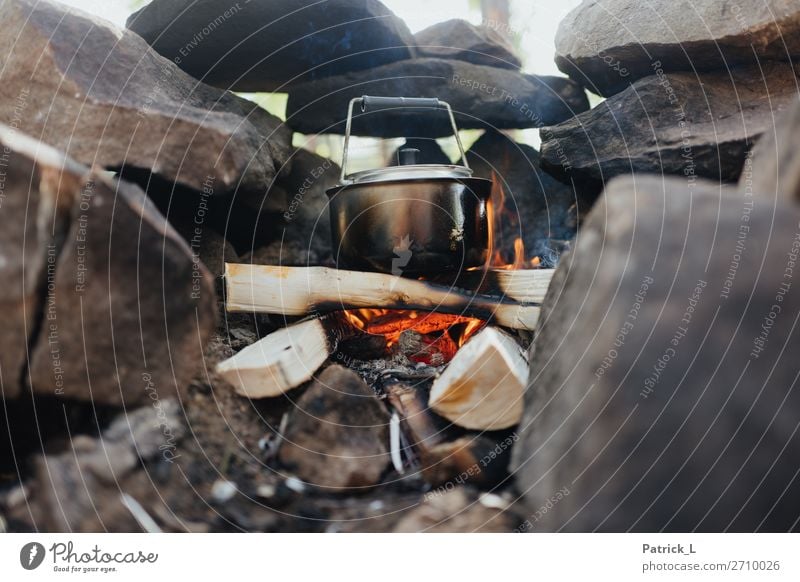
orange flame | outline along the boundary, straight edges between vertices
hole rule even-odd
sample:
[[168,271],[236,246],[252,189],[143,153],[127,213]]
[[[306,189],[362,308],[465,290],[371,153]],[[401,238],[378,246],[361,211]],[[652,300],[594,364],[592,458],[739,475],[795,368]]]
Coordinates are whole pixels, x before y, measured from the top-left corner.
[[503,227],[504,221],[514,222],[512,213],[505,207],[506,195],[499,176],[493,171],[492,178],[491,196],[487,206],[487,215],[489,230],[489,267],[513,270],[528,268],[535,268],[539,263],[538,257],[526,261],[524,242],[521,237],[516,237],[513,243],[514,255],[513,259],[510,263],[503,255]]

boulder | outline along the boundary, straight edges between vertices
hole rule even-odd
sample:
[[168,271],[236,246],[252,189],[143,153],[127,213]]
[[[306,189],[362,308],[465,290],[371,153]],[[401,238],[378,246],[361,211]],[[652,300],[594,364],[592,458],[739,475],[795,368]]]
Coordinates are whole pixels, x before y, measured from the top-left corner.
[[557,180],[541,169],[539,153],[531,146],[514,142],[511,138],[499,132],[488,131],[471,146],[466,155],[475,176],[499,181],[501,188],[493,191],[494,203],[499,210],[495,217],[495,247],[504,263],[513,263],[515,256],[515,241],[520,238],[524,245],[524,258],[528,261],[538,256],[543,266],[553,266],[558,260],[561,250],[575,236],[578,224],[578,210],[588,211],[595,196],[580,192],[571,185],[567,185]]
[[160,54],[173,61],[185,71],[208,84],[236,91],[285,91],[285,87],[300,82],[370,68],[412,57],[414,40],[405,23],[377,0],[278,0],[232,3],[226,0],[154,0],[129,17],[126,26],[141,36]]
[[[290,90],[287,108],[287,123],[296,131],[307,134],[330,133],[344,133],[349,100],[363,95],[390,96],[437,97],[449,103],[454,110],[459,127],[463,129],[493,127],[501,129],[531,128],[558,123],[589,109],[587,97],[579,86],[566,78],[528,75],[510,70],[473,64],[466,61],[423,58],[389,64],[366,71],[346,74],[296,86]],[[355,112],[352,131],[354,135],[381,137],[441,137],[451,135],[452,129],[446,113],[414,108],[371,110],[366,113]]]
[[601,185],[614,176],[642,172],[697,176],[726,181],[736,181],[740,175],[746,154],[758,136],[773,126],[775,114],[797,98],[797,80],[790,64],[764,63],[761,68],[749,68],[698,75],[687,73],[666,74],[660,69],[589,111],[559,125],[542,129],[542,166],[559,177],[587,184]]
[[297,401],[278,454],[281,464],[305,482],[334,491],[369,488],[379,483],[390,462],[388,448],[388,414],[369,386],[354,372],[337,365],[327,368]]
[[800,458],[800,433],[796,430],[800,401],[793,347],[799,342],[800,291],[792,281],[800,251],[800,206],[752,191],[674,177],[637,176],[613,180],[580,233],[575,247],[559,264],[543,307],[531,360],[531,383],[512,461],[518,488],[526,502],[531,528],[546,531],[787,531],[796,527],[800,516],[800,484],[796,479]]
[[[0,138],[12,169],[6,177],[3,208],[9,228],[3,230],[3,249],[10,249],[9,261],[2,266],[17,284],[8,285],[9,325],[3,327],[3,379],[11,393],[28,382],[35,394],[89,400],[97,404],[134,404],[150,400],[155,395],[181,394],[201,364],[203,345],[214,326],[215,304],[212,280],[205,268],[138,187],[108,178],[105,173],[83,167],[55,150],[9,128],[0,128]],[[28,222],[29,231],[14,228]],[[24,272],[18,262],[27,259]]]
[[621,91],[640,78],[651,75],[654,63],[658,63],[666,72],[723,70],[767,60],[788,60],[800,54],[800,6],[792,0],[765,0],[744,4],[736,0],[682,0],[667,2],[641,2],[637,0],[586,0],[569,13],[561,23],[556,36],[556,62],[560,70],[598,94],[609,96]]
[[87,533],[106,532],[139,532],[144,528],[134,517],[158,515],[153,511],[147,512],[141,506],[160,507],[158,514],[172,515],[158,483],[140,466],[145,462],[151,470],[162,473],[174,463],[177,448],[186,430],[178,401],[168,399],[118,416],[98,439],[78,434],[71,439],[69,449],[64,452],[37,457],[34,462],[33,480],[30,486],[31,502],[24,516],[37,530],[51,532]]
[[[0,291],[0,309],[3,314],[3,325],[0,331],[0,396],[5,399],[16,397],[23,385],[28,367],[28,345],[41,324],[42,302],[41,297],[49,277],[53,277],[57,252],[57,239],[62,237],[64,216],[68,210],[62,207],[68,200],[72,190],[79,188],[79,178],[85,170],[50,148],[44,147],[37,151],[31,141],[8,126],[0,126],[0,222],[3,226],[0,230],[0,276],[4,282]],[[62,190],[67,192],[67,196],[58,196]]]
[[329,201],[325,191],[339,183],[341,169],[335,162],[299,147],[291,157],[291,170],[280,175],[266,194],[237,196],[235,203],[259,215],[259,220],[271,225],[276,238],[268,244],[254,248],[252,242],[247,250],[252,251],[253,262],[259,264],[310,265],[333,261]]
[[4,23],[0,36],[5,61],[0,76],[0,122],[15,126],[64,152],[81,163],[115,169],[125,166],[149,170],[167,180],[201,190],[210,189],[216,194],[238,189],[262,190],[290,156],[291,134],[280,121],[249,101],[199,82],[156,53],[137,35],[80,11],[45,0],[9,0],[0,6],[0,18]]
[[415,34],[418,55],[428,57],[463,60],[471,63],[515,70],[519,70],[522,64],[513,47],[503,34],[485,24],[477,26],[461,19],[453,19],[435,24]]

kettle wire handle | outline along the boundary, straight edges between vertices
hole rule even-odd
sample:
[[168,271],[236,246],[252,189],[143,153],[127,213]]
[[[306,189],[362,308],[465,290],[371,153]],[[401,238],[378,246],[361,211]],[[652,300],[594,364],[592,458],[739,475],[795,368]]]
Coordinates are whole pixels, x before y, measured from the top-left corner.
[[379,97],[365,95],[353,99],[349,102],[342,159],[340,183],[347,183],[347,163],[352,124],[353,112],[356,104],[360,104],[361,112],[366,113],[369,108],[373,107],[377,109],[395,109],[408,107],[434,109],[444,108],[448,114],[452,129],[461,157],[463,167],[470,169],[465,153],[451,106],[447,103],[436,98]]

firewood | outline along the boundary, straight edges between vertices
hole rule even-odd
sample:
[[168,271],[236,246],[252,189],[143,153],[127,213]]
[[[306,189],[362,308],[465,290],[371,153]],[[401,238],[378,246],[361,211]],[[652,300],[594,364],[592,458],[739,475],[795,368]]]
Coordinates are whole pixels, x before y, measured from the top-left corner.
[[224,379],[231,383],[238,394],[251,398],[275,397],[310,380],[315,371],[325,362],[332,352],[332,348],[328,331],[320,318],[316,318],[298,323],[275,332],[242,350],[230,358],[218,364],[217,371]]
[[[459,274],[455,282],[455,286],[491,296],[500,296],[523,303],[541,303],[547,292],[555,269],[512,269],[493,268],[469,270]],[[450,277],[442,275],[431,278],[432,282],[446,285],[450,285]]]
[[515,329],[535,330],[539,315],[539,306],[545,295],[551,273],[547,270],[534,270],[512,274],[497,275],[495,279],[501,287],[505,287],[512,292],[503,296],[489,296],[442,285],[377,273],[356,272],[318,267],[309,268],[226,264],[226,303],[228,311],[258,312],[289,315],[300,315],[358,308],[419,309],[474,317]]
[[520,347],[511,337],[495,328],[489,327],[476,335],[460,349],[440,377],[436,379],[431,390],[429,405],[434,411],[462,427],[480,430],[497,430],[511,427],[519,422],[523,409],[523,397],[528,379],[528,365]]

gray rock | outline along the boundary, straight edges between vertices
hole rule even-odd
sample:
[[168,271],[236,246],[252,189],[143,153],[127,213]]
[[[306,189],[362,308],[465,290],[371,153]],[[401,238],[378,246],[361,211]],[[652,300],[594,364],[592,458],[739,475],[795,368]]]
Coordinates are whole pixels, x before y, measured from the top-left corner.
[[30,382],[34,394],[72,398],[102,404],[134,404],[184,391],[202,361],[202,345],[214,327],[215,303],[211,276],[137,186],[109,179],[103,172],[89,170],[42,143],[7,128],[0,128],[0,139],[11,169],[3,185],[3,252],[10,253],[2,268],[15,282],[5,287],[2,303],[8,307],[9,323],[2,328],[4,394],[8,397]]
[[334,364],[326,369],[297,401],[278,455],[280,463],[306,483],[332,490],[363,489],[376,485],[389,465],[388,440],[388,414],[369,386],[354,372]]
[[419,56],[462,60],[476,64],[518,70],[523,66],[520,59],[515,53],[515,49],[505,37],[493,28],[483,25],[477,26],[461,19],[452,19],[447,21],[435,24],[417,33],[415,37]]
[[0,126],[0,218],[3,226],[0,230],[0,275],[4,283],[0,289],[0,309],[3,314],[3,324],[0,330],[0,396],[11,399],[19,394],[28,366],[28,344],[40,325],[43,306],[41,296],[57,257],[57,239],[63,236],[65,210],[59,206],[64,200],[59,198],[59,189],[77,185],[75,176],[81,176],[85,169],[67,160],[58,152],[46,146],[37,149],[38,144],[7,126]]
[[8,47],[0,77],[0,121],[18,128],[63,151],[81,163],[115,169],[125,166],[150,170],[168,180],[200,190],[208,189],[217,194],[239,188],[261,190],[289,158],[291,135],[279,120],[244,99],[197,82],[174,64],[158,55],[138,36],[80,11],[43,0],[9,0],[0,6],[0,18],[5,23],[0,33],[0,43]]
[[699,180],[692,186],[683,178],[638,177],[613,180],[581,231],[574,249],[560,263],[545,300],[531,360],[531,380],[512,464],[528,513],[525,531],[787,531],[796,526],[800,511],[796,473],[800,460],[800,433],[796,432],[800,395],[796,390],[797,366],[790,351],[799,341],[800,296],[785,274],[800,249],[800,209],[795,203]]
[[128,17],[127,26],[146,40],[157,52],[178,64],[183,70],[211,85],[237,91],[285,91],[285,87],[296,83],[357,70],[368,69],[413,56],[413,37],[404,22],[377,0],[274,0],[253,2],[221,0],[155,0]]
[[162,398],[185,394],[192,377],[202,369],[204,344],[214,327],[216,304],[212,278],[202,263],[138,187],[122,182],[111,181],[100,173],[88,171],[81,180],[79,189],[69,192],[73,197],[68,229],[56,259],[54,277],[49,280],[45,306],[46,322],[31,349],[31,382],[36,392],[76,398],[114,405],[143,403],[157,395]]
[[[78,435],[71,440],[70,449],[60,454],[41,456],[35,459],[33,480],[31,488],[30,518],[37,529],[52,532],[138,532],[142,529],[122,500],[121,493],[129,494],[136,503],[150,506],[163,505],[164,500],[151,476],[139,469],[141,463],[171,463],[185,431],[180,405],[174,400],[165,400],[157,403],[159,407],[149,406],[118,416],[100,438]],[[151,511],[148,515],[152,518],[156,514]]]
[[640,172],[692,175],[725,181],[735,181],[740,175],[746,154],[757,137],[773,125],[775,114],[797,98],[797,80],[791,66],[773,61],[761,67],[702,74],[678,73],[655,75],[640,80],[624,91],[606,100],[590,111],[562,124],[542,130],[542,165],[560,178],[598,185],[615,176]]
[[724,70],[741,65],[752,65],[757,60],[786,60],[800,56],[800,8],[795,0],[762,0],[745,3],[735,0],[687,0],[647,2],[636,0],[585,0],[561,22],[556,37],[556,63],[560,69],[591,90],[607,96],[617,93],[638,79],[653,74],[653,63],[659,62],[665,71],[701,71]]
[[250,248],[252,261],[259,264],[310,265],[333,260],[329,203],[326,190],[337,184],[340,178],[340,166],[331,160],[301,148],[296,150],[291,159],[291,170],[279,176],[266,195],[236,196],[236,203],[257,213],[261,213],[260,220],[273,224],[273,230],[277,238],[266,245]]
[[[566,78],[528,75],[510,70],[471,64],[464,61],[426,58],[398,62],[362,72],[351,73],[293,87],[290,92],[287,108],[287,123],[297,131],[306,134],[329,133],[344,133],[348,103],[352,98],[364,95],[391,96],[437,97],[451,104],[460,128],[479,128],[492,127],[503,129],[538,127],[558,123],[588,109],[588,98],[579,86]],[[452,129],[444,112],[407,108],[403,109],[371,111],[354,116],[353,135],[384,137],[439,137],[451,135]]]

